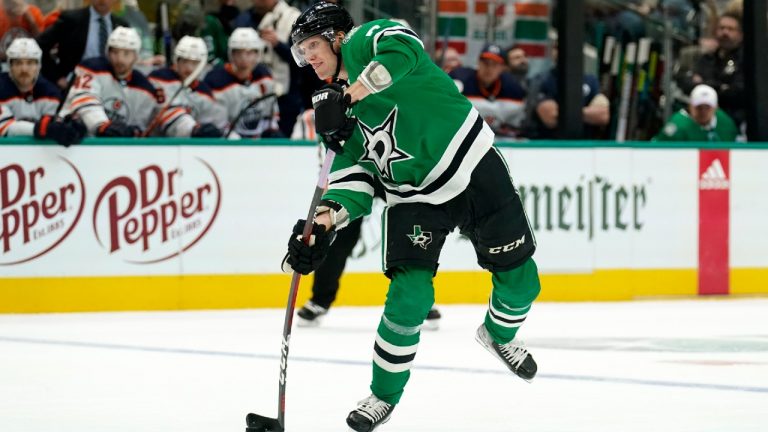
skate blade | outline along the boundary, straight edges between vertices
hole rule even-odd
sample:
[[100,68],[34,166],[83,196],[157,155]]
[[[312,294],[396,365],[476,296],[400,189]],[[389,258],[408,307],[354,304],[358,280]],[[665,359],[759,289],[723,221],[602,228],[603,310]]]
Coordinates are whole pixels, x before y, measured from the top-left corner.
[[[385,419],[382,423],[377,426],[376,426],[369,432],[374,432],[378,430],[379,430],[379,428],[385,424],[391,419],[391,415]],[[348,427],[348,431],[351,432],[357,432],[356,430],[350,427]]]
[[485,342],[477,333],[475,336],[475,340],[496,358],[502,362],[513,375],[519,378],[528,383],[532,383],[532,379],[527,379],[520,376],[510,369],[507,365],[505,361],[501,358],[499,356],[493,348],[485,343]]
[[283,426],[279,423],[277,419],[266,417],[251,413],[249,413],[246,418],[246,432],[284,432]]
[[296,324],[298,327],[309,328],[315,327],[319,327],[321,323],[320,324],[321,319],[319,317],[314,319],[315,320],[308,320],[303,318],[297,315],[297,319]]

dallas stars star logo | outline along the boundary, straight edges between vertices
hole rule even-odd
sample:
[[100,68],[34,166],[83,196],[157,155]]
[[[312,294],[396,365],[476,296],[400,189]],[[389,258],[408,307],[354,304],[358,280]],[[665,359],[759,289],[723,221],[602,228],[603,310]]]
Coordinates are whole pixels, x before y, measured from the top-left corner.
[[382,176],[388,179],[393,179],[392,168],[392,163],[409,159],[413,157],[397,147],[397,143],[394,133],[396,127],[397,107],[394,107],[383,123],[372,128],[361,121],[359,123],[361,129],[365,140],[364,145],[365,153],[360,160],[372,162]]
[[414,246],[420,246],[421,248],[426,250],[428,245],[432,242],[432,233],[430,232],[422,231],[421,226],[419,225],[414,225],[413,230],[413,234],[406,234],[412,242]]

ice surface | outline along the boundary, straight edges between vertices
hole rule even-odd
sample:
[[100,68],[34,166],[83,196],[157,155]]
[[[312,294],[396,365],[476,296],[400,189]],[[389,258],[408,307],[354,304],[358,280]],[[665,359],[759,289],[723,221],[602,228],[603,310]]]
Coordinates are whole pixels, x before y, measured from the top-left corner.
[[[443,306],[441,330],[423,333],[410,383],[390,422],[381,428],[381,432],[464,431],[500,432],[581,431],[595,432],[666,431],[768,431],[768,300],[764,299],[604,303],[536,303],[520,334],[527,342],[539,364],[539,374],[531,385],[511,375],[473,339],[484,312],[484,306]],[[120,432],[206,432],[243,431],[246,412],[276,417],[280,340],[284,313],[283,309],[196,312],[0,315],[0,431],[5,432]],[[332,309],[320,328],[294,328],[288,369],[287,428],[289,432],[348,431],[343,420],[358,400],[368,395],[373,339],[381,308],[339,308]]]

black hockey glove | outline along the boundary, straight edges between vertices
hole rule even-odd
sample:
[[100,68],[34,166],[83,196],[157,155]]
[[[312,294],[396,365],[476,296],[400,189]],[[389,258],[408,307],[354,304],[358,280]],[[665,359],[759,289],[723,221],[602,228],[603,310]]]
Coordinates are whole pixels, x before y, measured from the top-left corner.
[[192,130],[191,137],[198,138],[218,138],[222,136],[223,132],[218,128],[212,124],[208,123],[202,123],[204,124],[199,124]]
[[288,252],[283,261],[282,270],[287,272],[292,270],[304,275],[311,273],[319,268],[327,256],[329,248],[336,234],[334,230],[326,231],[325,227],[314,222],[309,244],[305,243],[302,238],[305,220],[298,220],[288,241]]
[[141,130],[137,126],[129,125],[120,121],[108,121],[99,126],[97,131],[97,135],[103,137],[136,137],[141,134]]
[[336,153],[343,153],[343,146],[346,140],[350,138],[353,133],[356,122],[356,118],[346,116],[346,111],[350,104],[350,97],[344,94],[342,86],[336,83],[326,85],[314,93],[312,97],[313,107],[315,111],[315,124],[317,132],[322,138],[325,145]]
[[80,121],[68,117],[62,120],[53,118],[55,117],[46,114],[35,124],[34,131],[35,138],[40,139],[51,139],[55,141],[59,144],[68,147],[74,144],[79,144],[83,139],[87,131],[84,124]]

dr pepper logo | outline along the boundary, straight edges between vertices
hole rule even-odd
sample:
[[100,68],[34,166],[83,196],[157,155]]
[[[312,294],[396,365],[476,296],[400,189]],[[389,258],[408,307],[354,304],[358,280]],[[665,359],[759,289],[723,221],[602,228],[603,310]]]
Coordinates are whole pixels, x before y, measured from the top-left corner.
[[71,162],[61,156],[49,161],[0,164],[0,266],[26,263],[44,255],[63,242],[76,226],[83,211],[85,199],[85,187],[81,174]]
[[155,263],[175,257],[195,245],[208,231],[216,219],[221,201],[221,190],[219,180],[213,168],[202,159],[196,158],[179,167],[165,167],[158,164],[145,165],[130,175],[120,176],[109,181],[97,195],[92,216],[93,228],[98,242],[110,253],[128,262],[144,264]]

